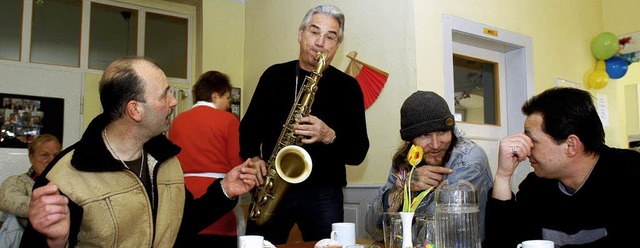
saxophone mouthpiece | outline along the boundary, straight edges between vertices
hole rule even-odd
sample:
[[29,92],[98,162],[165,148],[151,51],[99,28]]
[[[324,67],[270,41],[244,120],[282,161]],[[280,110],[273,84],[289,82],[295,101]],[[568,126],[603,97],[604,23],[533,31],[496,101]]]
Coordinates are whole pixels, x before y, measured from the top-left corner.
[[316,54],[316,60],[318,61],[314,71],[315,71],[316,74],[321,74],[322,70],[323,72],[325,68],[326,70],[326,58],[327,54],[324,52],[319,52],[319,50]]
[[314,58],[318,61],[322,61],[326,60],[326,58],[327,54],[324,52],[317,52],[316,54],[316,58]]

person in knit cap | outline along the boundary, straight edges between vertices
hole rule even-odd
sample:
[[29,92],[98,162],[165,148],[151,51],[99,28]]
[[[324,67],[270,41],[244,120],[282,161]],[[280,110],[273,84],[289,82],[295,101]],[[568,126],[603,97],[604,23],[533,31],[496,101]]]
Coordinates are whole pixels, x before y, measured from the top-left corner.
[[[453,183],[461,179],[467,180],[475,186],[479,197],[480,217],[480,234],[484,238],[484,214],[488,189],[492,187],[492,174],[486,153],[479,145],[464,137],[464,133],[455,127],[455,121],[446,101],[436,93],[428,91],[417,91],[408,97],[404,102],[400,110],[401,123],[400,136],[403,141],[393,157],[387,182],[379,189],[377,197],[371,201],[371,205],[366,216],[366,231],[376,240],[383,241],[382,218],[384,212],[397,212],[402,210],[403,196],[403,189],[401,179],[404,172],[407,176],[412,167],[407,160],[407,155],[412,145],[421,146],[424,151],[422,161],[418,163],[411,177],[411,189],[414,198],[421,192],[437,185],[446,179]],[[416,213],[435,212],[434,189],[419,204]]]

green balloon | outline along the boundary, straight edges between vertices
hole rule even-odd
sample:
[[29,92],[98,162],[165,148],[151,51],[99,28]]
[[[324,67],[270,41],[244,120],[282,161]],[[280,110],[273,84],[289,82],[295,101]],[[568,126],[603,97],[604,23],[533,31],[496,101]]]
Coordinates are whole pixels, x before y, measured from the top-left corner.
[[591,44],[591,50],[595,58],[599,60],[604,60],[608,59],[617,53],[619,46],[618,40],[616,36],[612,33],[608,32],[603,32],[594,38]]

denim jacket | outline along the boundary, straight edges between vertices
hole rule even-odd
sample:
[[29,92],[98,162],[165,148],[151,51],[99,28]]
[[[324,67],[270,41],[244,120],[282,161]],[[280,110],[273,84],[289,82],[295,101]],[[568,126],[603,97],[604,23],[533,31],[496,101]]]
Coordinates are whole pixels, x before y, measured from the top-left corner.
[[[451,156],[444,166],[453,170],[451,174],[443,175],[443,182],[446,178],[452,183],[456,182],[460,179],[466,180],[473,184],[476,188],[479,202],[480,216],[480,229],[481,237],[484,238],[484,220],[488,191],[493,185],[493,181],[491,169],[485,151],[478,145],[472,141],[464,137],[464,133],[462,130],[455,128],[453,133],[459,138],[452,151]],[[377,197],[370,202],[370,207],[367,213],[365,229],[374,240],[383,240],[382,219],[383,212],[386,212],[389,206],[388,202],[388,192],[395,187],[395,172],[392,166],[386,184],[379,189]],[[431,213],[435,213],[435,188],[423,199],[416,210],[417,213],[427,212]],[[420,192],[414,192],[414,197]]]

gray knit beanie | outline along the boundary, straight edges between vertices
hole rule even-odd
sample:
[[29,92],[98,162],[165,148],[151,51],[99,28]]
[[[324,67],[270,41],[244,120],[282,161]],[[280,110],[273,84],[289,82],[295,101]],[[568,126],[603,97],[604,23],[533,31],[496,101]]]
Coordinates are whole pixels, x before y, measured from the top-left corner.
[[444,131],[453,129],[455,123],[454,118],[449,109],[448,105],[444,99],[436,93],[428,91],[417,91],[407,98],[404,102],[401,108],[401,128],[400,130],[401,138],[406,141],[410,141],[414,138],[435,131]]

